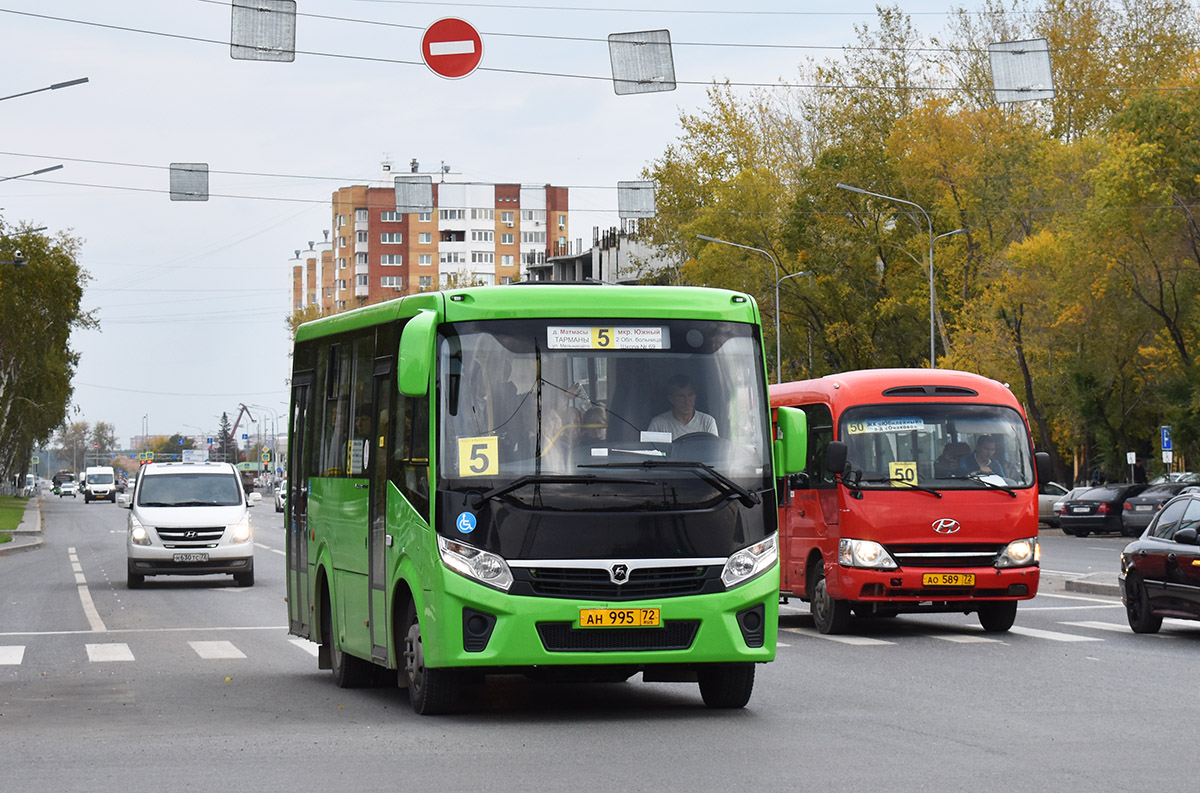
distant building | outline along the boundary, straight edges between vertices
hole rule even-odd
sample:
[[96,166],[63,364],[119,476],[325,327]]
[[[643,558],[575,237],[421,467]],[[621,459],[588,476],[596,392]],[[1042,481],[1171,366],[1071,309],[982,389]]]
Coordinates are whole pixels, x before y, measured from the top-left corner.
[[[307,249],[299,249],[291,262],[293,269],[293,306],[296,311],[315,305],[328,314],[452,284],[490,285],[528,279],[530,270],[552,257],[570,253],[568,188],[549,185],[535,187],[455,181],[452,174],[438,172],[433,183],[433,212],[422,214],[397,214],[392,163],[384,162],[379,184],[341,187],[332,194],[332,231],[321,244],[310,240]],[[411,173],[419,173],[418,163],[412,162]]]
[[595,280],[608,283],[635,284],[653,276],[671,264],[638,239],[636,221],[627,221],[621,229],[613,227],[602,232],[598,226],[593,228],[593,244],[591,248],[549,257],[544,261],[529,266],[529,281],[572,281]]

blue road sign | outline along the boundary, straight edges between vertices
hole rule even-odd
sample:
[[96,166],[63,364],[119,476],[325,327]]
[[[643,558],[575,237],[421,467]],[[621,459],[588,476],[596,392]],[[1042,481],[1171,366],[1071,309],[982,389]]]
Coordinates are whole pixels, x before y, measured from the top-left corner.
[[1164,451],[1168,451],[1172,450],[1171,427],[1170,425],[1163,425],[1161,428],[1161,449]]

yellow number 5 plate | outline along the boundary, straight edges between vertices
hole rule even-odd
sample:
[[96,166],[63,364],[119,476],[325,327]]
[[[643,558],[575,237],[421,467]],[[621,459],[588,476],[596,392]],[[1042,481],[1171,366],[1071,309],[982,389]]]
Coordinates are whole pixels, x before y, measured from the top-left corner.
[[975,584],[975,574],[969,574],[932,573],[934,574],[923,574],[922,579],[922,585],[928,587],[973,587]]
[[660,610],[656,608],[633,608],[631,609],[581,609],[579,623],[581,628],[626,627],[658,627],[660,623]]

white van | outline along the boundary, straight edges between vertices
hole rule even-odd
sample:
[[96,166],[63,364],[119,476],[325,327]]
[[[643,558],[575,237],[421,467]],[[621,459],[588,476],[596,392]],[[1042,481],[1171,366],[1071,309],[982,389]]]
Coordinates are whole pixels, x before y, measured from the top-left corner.
[[116,495],[116,476],[113,468],[109,466],[90,466],[86,468],[84,477],[83,492],[86,504],[94,500],[102,500],[115,503]]
[[143,586],[145,576],[231,574],[239,586],[252,586],[254,582],[253,539],[246,498],[238,471],[229,463],[204,462],[200,463],[150,463],[141,467],[130,507],[127,538],[127,586],[132,589]]

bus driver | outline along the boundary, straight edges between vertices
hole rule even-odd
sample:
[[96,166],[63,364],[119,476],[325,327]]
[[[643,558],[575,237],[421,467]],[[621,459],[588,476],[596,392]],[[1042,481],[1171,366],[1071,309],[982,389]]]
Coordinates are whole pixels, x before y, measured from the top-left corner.
[[670,432],[673,440],[692,433],[707,433],[715,436],[719,435],[717,425],[713,417],[695,409],[696,393],[690,378],[681,374],[676,374],[667,380],[667,398],[672,408],[652,418],[647,429],[651,432]]

